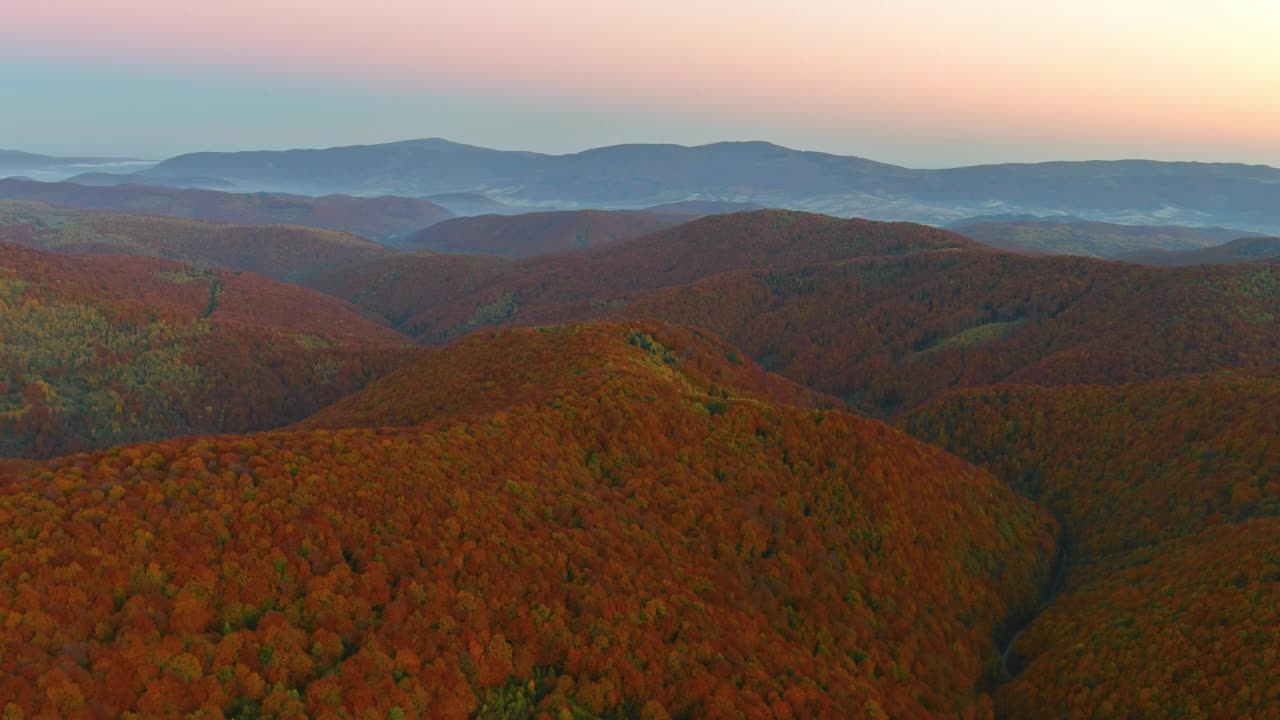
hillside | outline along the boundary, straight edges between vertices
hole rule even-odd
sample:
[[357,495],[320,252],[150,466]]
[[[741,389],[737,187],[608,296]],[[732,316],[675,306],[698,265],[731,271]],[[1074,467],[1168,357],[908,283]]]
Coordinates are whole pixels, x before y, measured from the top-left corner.
[[279,426],[301,419],[409,359],[404,338],[363,318],[347,304],[304,288],[276,283],[248,273],[203,270],[165,260],[135,257],[72,258],[0,242],[0,456],[46,456],[127,442],[195,433],[252,431]]
[[1273,314],[1280,297],[1280,269],[1268,266],[1162,269],[1070,257],[1030,257],[994,252],[950,232],[914,225],[850,221],[798,213],[768,211],[706,218],[644,237],[582,252],[513,262],[470,260],[481,268],[461,284],[453,273],[465,261],[418,255],[371,263],[348,272],[317,277],[311,286],[345,298],[426,342],[441,342],[487,325],[544,324],[569,320],[654,318],[701,327],[724,337],[766,368],[873,413],[887,415],[922,403],[949,389],[999,383],[1114,383],[1272,363],[1280,350]]
[[[395,197],[355,197],[344,195],[313,197],[275,193],[238,193],[213,190],[136,185],[88,186],[65,183],[41,183],[9,179],[0,181],[0,198],[36,201],[69,208],[107,211],[247,225],[290,224],[349,232],[376,241],[387,242],[454,216],[448,210],[422,199]],[[147,180],[141,176],[134,176],[139,183]]]
[[0,239],[67,254],[110,255],[143,255],[161,257],[204,267],[218,267],[255,272],[279,280],[296,281],[314,274],[394,255],[390,248],[346,233],[294,226],[238,226],[154,217],[68,210],[39,203],[0,200]]
[[[804,408],[829,409],[840,404],[833,399],[816,394],[742,359],[737,350],[697,329],[662,325],[653,321],[619,327],[590,325],[540,328],[536,330],[501,330],[478,333],[444,350],[430,353],[417,362],[306,419],[296,427],[309,429],[322,428],[404,426],[472,419],[515,405],[544,404],[568,392],[586,394],[600,379],[601,368],[627,367],[636,359],[653,361],[652,355],[679,374],[659,373],[717,396],[724,388],[762,400]],[[645,367],[646,373],[663,368]]]
[[[526,717],[990,717],[992,700],[980,687],[997,658],[993,637],[1007,617],[1026,611],[1047,577],[1054,523],[988,474],[872,420],[765,400],[737,380],[763,377],[758,369],[738,369],[693,334],[652,324],[518,331],[441,350],[372,391],[413,404],[425,377],[466,397],[476,389],[451,369],[485,365],[496,395],[513,390],[511,405],[487,402],[442,421],[397,428],[311,430],[145,444],[53,461],[0,482],[0,574],[31,579],[0,587],[10,631],[0,636],[0,692],[17,712],[73,716],[89,707],[104,714],[247,716]],[[420,410],[379,407],[378,413],[411,416]],[[530,376],[529,358],[550,360]]]
[[725,142],[693,147],[673,145],[621,145],[559,155],[493,150],[433,139],[319,150],[189,154],[167,160],[142,174],[151,177],[223,177],[242,187],[278,192],[423,195],[477,192],[511,205],[571,208],[640,209],[658,204],[691,200],[740,202],[849,216],[943,224],[991,213],[1067,214],[1109,222],[1237,227],[1272,233],[1280,232],[1280,170],[1263,166],[1131,160],[990,165],[936,170],[909,169],[855,157],[794,150],[765,142]]
[[1257,233],[1221,228],[1139,225],[1125,225],[1084,220],[1070,217],[1058,218],[989,216],[972,218],[948,225],[949,229],[993,247],[1014,251],[1035,251],[1051,254],[1067,254],[1125,260],[1134,253],[1189,250],[1214,246],[1243,237],[1256,237]]
[[510,257],[528,257],[598,246],[642,236],[680,223],[690,218],[679,214],[638,211],[623,211],[580,210],[530,213],[514,215],[483,215],[448,220],[409,235],[403,243],[408,248],[443,253],[477,254]]
[[1136,252],[1118,256],[1117,260],[1149,265],[1168,266],[1179,266],[1209,264],[1228,264],[1280,260],[1280,238],[1244,237],[1216,246],[1184,251],[1154,251]]
[[1280,404],[1280,385],[1273,370],[1252,375],[1230,374],[1182,378],[1117,387],[1019,387],[970,390],[942,399],[907,416],[904,424],[913,434],[988,468],[1027,496],[1043,500],[1062,522],[1069,560],[1059,594],[1016,640],[1010,651],[1013,679],[997,692],[997,707],[1010,717],[1065,716],[1084,706],[1118,717],[1243,716],[1268,717],[1280,700],[1273,678],[1280,677],[1273,632],[1280,617],[1280,570],[1275,553],[1280,533]]

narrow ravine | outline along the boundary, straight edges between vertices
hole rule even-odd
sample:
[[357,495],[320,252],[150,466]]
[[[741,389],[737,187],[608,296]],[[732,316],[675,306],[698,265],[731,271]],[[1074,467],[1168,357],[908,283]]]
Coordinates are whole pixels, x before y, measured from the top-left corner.
[[1000,648],[1000,668],[998,676],[993,684],[992,692],[1011,680],[1022,671],[1022,667],[1011,666],[1010,655],[1019,638],[1043,613],[1061,593],[1064,588],[1066,576],[1070,563],[1070,555],[1068,549],[1070,542],[1065,533],[1060,539],[1048,585],[1037,608],[1013,629]]

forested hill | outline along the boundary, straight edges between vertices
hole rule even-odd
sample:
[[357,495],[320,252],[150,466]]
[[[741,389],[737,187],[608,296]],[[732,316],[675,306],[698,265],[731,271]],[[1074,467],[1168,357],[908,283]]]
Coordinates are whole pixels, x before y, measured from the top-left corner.
[[245,273],[207,270],[155,258],[127,257],[72,258],[0,242],[0,455],[41,457],[134,441],[195,433],[242,432],[269,428],[297,421],[412,358],[407,338],[367,320],[346,303],[310,290]]
[[[55,460],[0,482],[0,540],[16,551],[0,554],[0,574],[31,580],[0,587],[12,631],[0,635],[0,698],[31,714],[105,713],[311,716],[368,713],[382,717],[633,717],[784,716],[821,718],[990,716],[993,703],[984,683],[998,659],[994,636],[1007,618],[1028,612],[1048,578],[1055,523],[989,474],[875,421],[836,411],[815,411],[755,393],[763,374],[689,331],[649,323],[517,331],[441,350],[373,392],[408,404],[402,408],[377,404],[377,413],[412,418],[423,378],[465,389],[476,404],[440,421],[394,428],[361,426],[149,443]],[[449,372],[474,363],[487,367],[489,388]],[[86,662],[58,663],[70,651]]]

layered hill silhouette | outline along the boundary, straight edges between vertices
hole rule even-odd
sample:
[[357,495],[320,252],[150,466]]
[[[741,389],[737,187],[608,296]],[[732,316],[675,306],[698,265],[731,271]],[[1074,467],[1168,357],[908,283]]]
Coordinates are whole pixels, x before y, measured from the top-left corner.
[[661,203],[694,200],[745,202],[841,215],[943,224],[978,215],[997,213],[1069,214],[1112,222],[1225,226],[1280,233],[1280,169],[1237,164],[1169,163],[1142,160],[989,165],[939,170],[909,169],[855,157],[793,150],[765,142],[726,142],[694,147],[671,145],[619,145],[565,155],[493,150],[433,139],[332,149],[190,154],[169,159],[142,173],[157,178],[204,176],[223,178],[250,189],[311,194],[392,194],[418,196],[463,192],[482,193],[509,205],[638,209]]
[[1031,257],[997,252],[950,232],[917,225],[851,221],[801,213],[766,211],[700,219],[650,236],[577,253],[517,261],[477,258],[468,260],[421,254],[370,263],[353,270],[316,277],[311,286],[347,299],[422,341],[443,342],[488,325],[545,324],[569,320],[655,318],[703,327],[727,339],[768,369],[878,415],[916,406],[949,389],[999,383],[1115,383],[1273,363],[1280,346],[1274,327],[1275,305],[1280,299],[1280,270],[1272,266],[1152,268],[1073,257]]
[[202,269],[156,258],[130,257],[74,258],[0,242],[0,455],[41,457],[134,441],[195,433],[252,431],[293,423],[409,359],[405,338],[368,320],[345,303],[301,287],[277,283],[252,274]]
[[[250,225],[289,224],[345,231],[373,240],[388,242],[453,216],[451,212],[424,199],[397,197],[355,197],[344,195],[313,197],[276,193],[236,193],[213,190],[133,185],[90,186],[67,183],[42,183],[4,178],[0,183],[0,198],[37,201],[64,207]],[[134,175],[135,180],[141,184],[148,179]]]
[[442,222],[408,236],[403,243],[407,248],[444,253],[483,254],[510,257],[529,257],[604,245],[645,235],[690,220],[691,216],[668,212],[580,210],[531,213],[515,215],[487,215],[459,218]]
[[1009,650],[1014,678],[997,693],[997,707],[1008,717],[1066,716],[1087,707],[1112,716],[1267,716],[1280,698],[1271,679],[1280,673],[1273,630],[1280,611],[1275,592],[1280,583],[1276,544],[1280,529],[1280,373],[1274,368],[1261,371],[1178,378],[1118,387],[1021,387],[968,390],[935,402],[907,416],[905,425],[912,433],[992,470],[1027,496],[1042,500],[1062,520],[1069,558],[1061,592],[1024,631]]
[[468,192],[454,192],[427,196],[425,199],[446,209],[460,217],[491,214],[518,214],[529,211],[526,208],[507,205],[482,193]]
[[155,163],[120,157],[61,157],[11,150],[0,150],[0,178],[15,176],[33,177],[42,180],[62,180],[73,175],[97,171],[127,173],[152,167]]
[[1207,264],[1227,264],[1257,262],[1272,262],[1280,260],[1280,238],[1252,237],[1244,237],[1216,246],[1184,251],[1162,251],[1154,250],[1130,253],[1117,257],[1118,260],[1149,265],[1176,266]]
[[649,212],[655,213],[684,215],[693,218],[711,215],[729,214],[767,209],[757,203],[708,200],[687,200],[664,203],[645,208]]
[[1260,234],[1223,228],[1209,228],[1157,225],[1127,225],[1083,220],[1076,217],[986,216],[972,218],[948,225],[950,229],[991,246],[1012,251],[1051,254],[1067,254],[1125,260],[1136,253],[1192,250],[1220,245],[1226,242]]
[[92,255],[141,255],[161,257],[203,267],[217,267],[255,272],[278,280],[295,281],[317,273],[394,255],[393,249],[346,233],[298,226],[244,226],[199,222],[167,218],[69,210],[38,203],[0,200],[0,239],[67,254]]
[[[727,357],[726,347],[689,331],[646,323],[523,330],[472,338],[428,356],[347,403],[316,419],[330,428],[148,443],[43,463],[0,483],[3,574],[30,580],[1,588],[10,620],[0,640],[0,692],[14,712],[68,716],[87,713],[321,716],[364,713],[385,717],[624,717],[780,716],[821,718],[990,716],[993,704],[982,683],[998,660],[993,637],[1007,619],[1031,607],[1048,576],[1054,521],[989,474],[873,420],[807,408],[806,392]],[[488,387],[475,387],[476,367],[485,368]]]
[[[147,178],[145,184],[152,186],[222,190],[234,191],[234,184],[220,178],[200,177],[173,177],[171,178]],[[131,173],[88,172],[66,178],[62,182],[86,186],[141,185],[140,178]]]

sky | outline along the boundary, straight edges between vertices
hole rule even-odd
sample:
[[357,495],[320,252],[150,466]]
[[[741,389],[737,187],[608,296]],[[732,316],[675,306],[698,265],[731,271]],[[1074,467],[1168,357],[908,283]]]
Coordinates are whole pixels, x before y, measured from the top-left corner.
[[435,137],[491,147],[561,153],[626,142],[670,142],[689,145],[726,140],[762,140],[918,167],[1052,160],[1141,158],[1280,164],[1280,3],[1275,0],[1072,0],[525,0],[224,0],[183,4],[167,0],[4,0],[0,5],[0,148],[59,154],[106,154],[158,159],[189,151],[322,147]]

